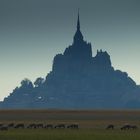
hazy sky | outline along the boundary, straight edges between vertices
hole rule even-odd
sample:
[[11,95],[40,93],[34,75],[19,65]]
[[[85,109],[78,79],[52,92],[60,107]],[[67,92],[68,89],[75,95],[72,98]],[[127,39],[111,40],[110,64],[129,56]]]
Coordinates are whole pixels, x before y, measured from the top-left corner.
[[106,50],[110,54],[113,66],[117,69],[128,72],[129,76],[133,78],[140,85],[140,62],[139,64],[140,56],[140,0],[0,0],[0,101],[11,92],[17,86],[19,86],[21,80],[27,77],[33,81],[39,76],[45,77],[50,70],[51,70],[53,58],[57,53],[63,53],[64,49],[69,46],[72,42],[76,27],[77,13],[79,7],[80,9],[81,30],[84,36],[85,40],[92,43],[93,55],[95,55],[97,49],[101,49]]

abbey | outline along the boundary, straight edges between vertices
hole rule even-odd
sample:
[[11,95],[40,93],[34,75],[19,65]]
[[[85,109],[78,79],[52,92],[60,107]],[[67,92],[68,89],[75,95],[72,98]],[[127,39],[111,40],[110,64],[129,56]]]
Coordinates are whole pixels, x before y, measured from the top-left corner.
[[74,36],[72,45],[65,49],[64,54],[58,54],[54,57],[52,69],[45,79],[41,78],[37,78],[34,84],[29,80],[25,79],[21,82],[21,86],[14,89],[12,93],[1,102],[0,107],[3,108],[42,108],[75,109],[110,109],[114,108],[118,109],[127,108],[140,108],[140,87],[129,77],[127,73],[119,70],[114,70],[113,66],[112,66],[109,54],[106,51],[98,50],[96,56],[92,56],[92,48],[91,43],[88,43],[85,41],[80,28],[80,21],[78,13],[77,27],[76,32]]

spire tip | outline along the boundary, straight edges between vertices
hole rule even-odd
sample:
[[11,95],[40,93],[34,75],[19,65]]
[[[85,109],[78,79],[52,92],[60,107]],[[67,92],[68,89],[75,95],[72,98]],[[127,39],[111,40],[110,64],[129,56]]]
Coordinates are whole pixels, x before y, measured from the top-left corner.
[[78,15],[77,26],[77,30],[80,30],[80,22],[79,11],[79,7],[78,9]]

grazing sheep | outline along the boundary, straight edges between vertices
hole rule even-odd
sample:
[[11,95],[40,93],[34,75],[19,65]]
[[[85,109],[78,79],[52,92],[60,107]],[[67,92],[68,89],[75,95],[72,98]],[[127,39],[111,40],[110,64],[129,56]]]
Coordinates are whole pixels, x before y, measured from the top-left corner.
[[125,125],[121,127],[121,130],[127,130],[131,129],[131,125]]
[[33,129],[37,128],[36,124],[29,124],[27,127],[27,128],[32,129]]
[[131,125],[131,129],[135,130],[139,128],[135,125]]
[[9,129],[10,128],[13,128],[14,127],[14,123],[12,123],[8,124]]
[[36,128],[44,128],[44,125],[42,124],[36,124]]
[[80,128],[79,127],[78,124],[70,124],[72,125],[68,125],[67,128],[76,129]]
[[1,131],[7,131],[8,129],[8,127],[6,126],[4,126],[0,128]]
[[113,130],[114,129],[114,125],[111,124],[106,127],[107,131],[108,129],[112,129]]
[[127,130],[131,129],[135,130],[139,128],[135,125],[123,125],[125,126],[121,127],[121,130]]
[[0,127],[4,126],[2,125],[4,124],[0,124]]
[[44,128],[51,129],[53,128],[53,125],[51,124],[46,124],[48,125],[44,126]]
[[59,124],[54,127],[56,128],[60,128],[64,129],[65,128],[65,124]]
[[17,128],[15,129],[20,128],[24,128],[25,127],[24,124],[20,123],[22,124],[18,124],[13,128]]

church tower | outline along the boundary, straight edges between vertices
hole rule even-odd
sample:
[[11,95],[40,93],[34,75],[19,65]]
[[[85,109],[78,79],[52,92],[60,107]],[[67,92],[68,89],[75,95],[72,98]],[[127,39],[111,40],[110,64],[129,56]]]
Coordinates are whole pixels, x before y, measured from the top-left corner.
[[74,36],[74,42],[75,44],[79,43],[83,41],[83,36],[80,30],[80,21],[79,12],[78,10],[78,15],[77,24],[77,28],[76,32]]
[[73,44],[67,48],[66,49],[64,53],[64,56],[71,57],[71,59],[79,60],[81,64],[81,59],[83,63],[85,61],[86,61],[92,58],[92,55],[91,44],[86,42],[85,40],[84,42],[83,36],[81,32],[80,25],[80,20],[79,11],[78,11],[77,26],[77,27],[73,40]]

